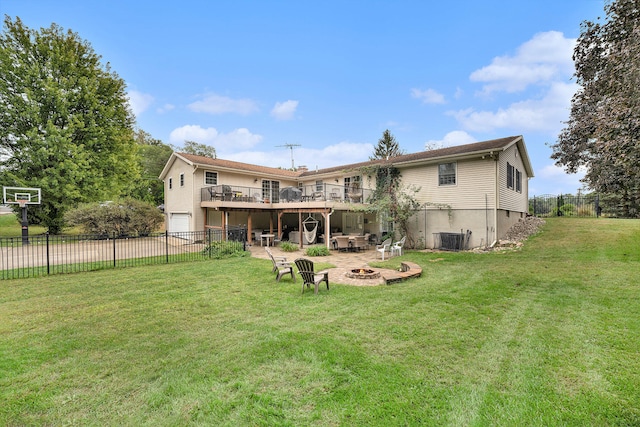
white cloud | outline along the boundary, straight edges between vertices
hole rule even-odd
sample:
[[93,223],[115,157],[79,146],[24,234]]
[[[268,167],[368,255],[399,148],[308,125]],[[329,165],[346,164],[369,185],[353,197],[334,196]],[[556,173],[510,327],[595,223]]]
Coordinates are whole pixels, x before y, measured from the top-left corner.
[[562,167],[557,166],[554,164],[548,164],[535,173],[537,174],[530,182],[529,187],[529,196],[536,196],[546,194],[576,194],[578,189],[582,189],[585,185],[580,181],[585,175],[586,171],[583,167],[575,174],[567,174]]
[[481,91],[486,95],[496,91],[515,92],[523,91],[531,84],[543,84],[560,79],[564,79],[572,74],[573,70],[572,55],[576,40],[567,38],[560,32],[550,31],[537,34],[530,40],[521,45],[517,50],[515,56],[503,56],[494,58],[491,64],[473,72],[470,77],[471,81],[486,83]]
[[442,140],[430,140],[425,143],[425,149],[432,149],[448,147],[461,145],[476,142],[477,140],[466,132],[458,130],[447,133]]
[[201,99],[188,105],[189,109],[195,112],[202,112],[212,114],[235,113],[243,115],[248,115],[259,110],[258,109],[257,104],[252,99],[235,99],[215,94],[208,94]]
[[256,145],[261,141],[263,137],[257,134],[252,134],[247,128],[239,128],[227,133],[221,133],[216,129],[212,127],[204,128],[198,125],[187,125],[174,129],[170,134],[170,141],[175,144],[182,143],[187,140],[193,141],[213,146],[219,155],[228,152],[237,152],[238,149],[245,149],[250,148]]
[[154,100],[154,97],[148,94],[133,90],[128,92],[129,100],[129,104],[133,114],[137,116],[147,110]]
[[411,91],[411,95],[413,98],[420,99],[423,103],[428,104],[441,104],[445,103],[445,99],[443,95],[432,89],[422,90],[414,88]]
[[503,128],[515,130],[519,132],[528,131],[540,131],[555,134],[563,127],[563,122],[568,119],[571,98],[575,92],[577,85],[568,83],[556,82],[551,85],[549,89],[541,99],[531,99],[513,103],[506,108],[502,108],[495,111],[476,111],[471,108],[447,113],[457,119],[463,128],[470,131],[485,132]]
[[271,111],[271,115],[278,120],[290,120],[293,118],[299,103],[300,102],[292,100],[288,100],[281,103],[277,102]]
[[171,111],[175,109],[175,106],[172,104],[166,103],[168,104],[164,104],[161,108],[160,106],[156,111],[160,114],[162,114]]

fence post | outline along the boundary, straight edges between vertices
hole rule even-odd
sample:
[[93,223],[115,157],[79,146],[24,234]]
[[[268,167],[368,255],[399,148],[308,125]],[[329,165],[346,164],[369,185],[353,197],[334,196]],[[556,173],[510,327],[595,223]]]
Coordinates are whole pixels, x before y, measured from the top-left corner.
[[113,236],[113,266],[115,269],[117,265],[116,260],[116,234],[114,231]]
[[47,230],[46,235],[46,255],[47,271],[47,275],[50,275],[50,248],[49,243],[50,245],[49,238],[49,233]]
[[168,230],[165,230],[165,258],[167,265],[169,262],[169,253],[168,234]]

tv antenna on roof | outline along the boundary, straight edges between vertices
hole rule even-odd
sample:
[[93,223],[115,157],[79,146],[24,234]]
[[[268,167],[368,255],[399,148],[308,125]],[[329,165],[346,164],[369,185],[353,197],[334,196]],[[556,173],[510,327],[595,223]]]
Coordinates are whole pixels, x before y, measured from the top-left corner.
[[283,144],[276,147],[287,147],[290,149],[291,153],[291,167],[293,171],[295,169],[294,162],[293,151],[293,147],[297,147],[302,146],[299,144]]

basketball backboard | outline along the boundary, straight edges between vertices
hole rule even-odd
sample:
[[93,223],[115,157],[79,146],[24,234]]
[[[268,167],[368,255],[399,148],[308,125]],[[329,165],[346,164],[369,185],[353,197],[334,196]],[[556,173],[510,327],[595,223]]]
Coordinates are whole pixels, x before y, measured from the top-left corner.
[[3,203],[8,204],[18,204],[37,205],[41,203],[41,188],[11,187],[3,187]]

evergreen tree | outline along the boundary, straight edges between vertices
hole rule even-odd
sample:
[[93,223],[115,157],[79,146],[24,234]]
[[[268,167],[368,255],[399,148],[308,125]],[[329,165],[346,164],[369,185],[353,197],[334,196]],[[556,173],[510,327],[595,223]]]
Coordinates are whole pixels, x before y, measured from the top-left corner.
[[377,144],[374,150],[374,154],[370,158],[370,160],[383,159],[388,159],[404,154],[404,153],[399,147],[399,145],[395,138],[388,129],[383,132],[383,136],[379,139]]

